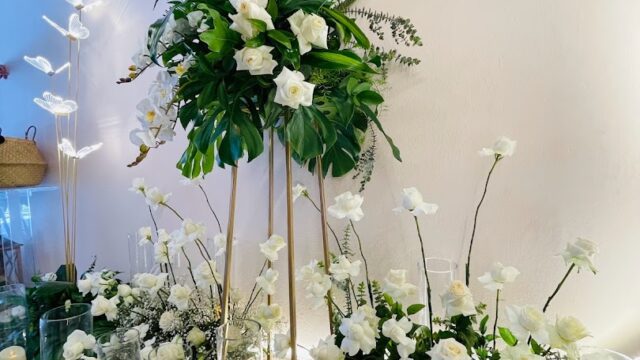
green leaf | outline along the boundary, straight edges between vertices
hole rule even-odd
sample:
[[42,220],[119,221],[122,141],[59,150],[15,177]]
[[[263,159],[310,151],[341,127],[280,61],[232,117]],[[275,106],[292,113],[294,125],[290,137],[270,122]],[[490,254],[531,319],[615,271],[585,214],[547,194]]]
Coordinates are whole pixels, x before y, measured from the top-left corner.
[[321,69],[336,70],[351,70],[374,74],[378,72],[373,69],[367,64],[363,62],[361,58],[351,51],[345,50],[336,51],[328,50],[322,51],[311,51],[304,56],[304,63]]
[[382,96],[378,93],[374,91],[370,90],[366,90],[359,93],[358,92],[357,99],[364,104],[376,106],[384,102],[384,100]]
[[250,162],[262,153],[264,149],[263,139],[259,131],[248,119],[246,114],[239,111],[234,112],[234,117],[233,121],[238,128],[247,151],[248,157],[248,161]]
[[266,31],[267,29],[267,25],[264,21],[256,19],[248,19],[248,20],[252,25],[252,26],[256,31],[261,33]]
[[314,122],[318,127],[322,134],[325,146],[328,148],[332,146],[337,140],[337,134],[335,129],[333,125],[329,119],[320,111],[314,106],[312,106],[304,109],[309,112],[308,117],[314,118]]
[[504,340],[506,344],[510,346],[514,346],[516,345],[518,341],[517,339],[508,328],[500,327],[499,326],[499,331],[500,337]]
[[241,158],[243,153],[242,142],[242,138],[238,130],[234,125],[230,125],[220,143],[219,148],[219,152],[220,162],[223,164],[227,164],[233,166],[237,166],[237,161]]
[[479,329],[481,334],[485,334],[487,330],[487,323],[489,319],[489,315],[485,315],[482,319],[479,325]]
[[166,14],[164,18],[159,19],[155,22],[149,27],[147,48],[149,49],[150,58],[155,64],[159,65],[158,58],[158,46],[160,43],[160,39],[164,32],[165,27],[169,21],[172,12],[171,11]]
[[425,308],[425,305],[423,304],[416,304],[409,306],[407,309],[407,315],[413,315]]
[[365,105],[360,107],[360,108],[369,118],[383,134],[392,149],[392,152],[394,156],[398,161],[402,161],[400,151],[394,143],[392,138],[386,134],[375,112]]
[[234,45],[239,39],[239,34],[229,28],[229,23],[221,16],[219,12],[203,4],[201,4],[198,8],[207,10],[213,21],[213,28],[210,29],[200,34],[200,40],[204,42],[213,53],[217,53],[220,57],[232,49]]
[[531,347],[534,353],[538,355],[540,355],[545,351],[539,343],[538,343],[533,339],[531,339]]
[[264,34],[261,33],[254,37],[255,38],[250,39],[245,42],[245,46],[251,48],[256,48],[261,46],[265,44],[265,39]]
[[327,8],[323,8],[322,11],[327,15],[333,19],[337,23],[341,24],[347,30],[352,34],[356,41],[362,48],[367,49],[371,48],[371,43],[361,28],[356,24],[354,20],[349,18],[342,13],[338,11],[331,9]]
[[278,7],[277,0],[269,0],[266,9],[272,19],[276,19],[278,16]]
[[286,32],[279,30],[271,30],[267,31],[267,36],[273,40],[284,46],[288,49],[291,49],[292,46],[290,37],[289,36],[288,37]]
[[312,125],[312,120],[308,115],[304,108],[300,108],[294,112],[291,120],[286,129],[287,136],[287,140],[303,162],[319,155],[323,152],[322,140],[316,129]]

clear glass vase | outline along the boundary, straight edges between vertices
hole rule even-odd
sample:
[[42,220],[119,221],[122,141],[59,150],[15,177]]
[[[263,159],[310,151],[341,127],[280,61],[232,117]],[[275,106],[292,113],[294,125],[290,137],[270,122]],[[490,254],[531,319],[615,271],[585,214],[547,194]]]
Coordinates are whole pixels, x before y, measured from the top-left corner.
[[[27,306],[24,285],[20,284],[0,286],[0,351],[10,347],[17,347],[26,348],[26,332],[28,324],[27,313]],[[11,350],[19,351],[14,348]]]
[[263,336],[261,326],[258,322],[246,319],[233,319],[223,324],[216,330],[217,350],[217,356],[218,360],[263,360]]
[[43,314],[39,321],[40,339],[40,360],[58,360],[62,359],[63,346],[66,341],[68,336],[75,330],[81,330],[90,335],[93,330],[93,318],[91,314],[91,304],[73,304],[68,307],[63,306],[50,310]]
[[175,360],[193,360],[192,351],[190,346],[186,344],[180,343],[167,342],[160,344],[149,353],[148,357],[140,358],[143,360],[168,359]]
[[102,335],[97,339],[96,346],[98,359],[105,360],[140,360],[140,335],[138,330],[134,329],[116,329],[114,332]]
[[[435,257],[430,257],[425,259],[426,263],[427,272],[431,286],[431,294],[433,310],[433,318],[438,317],[443,318],[444,312],[440,299],[440,295],[446,291],[452,281],[458,278],[458,264],[451,259]],[[424,264],[419,261],[418,268],[421,275],[420,300],[422,304],[427,304],[427,283],[424,274]],[[421,313],[420,321],[422,321],[422,324],[428,324],[428,308],[426,307]]]

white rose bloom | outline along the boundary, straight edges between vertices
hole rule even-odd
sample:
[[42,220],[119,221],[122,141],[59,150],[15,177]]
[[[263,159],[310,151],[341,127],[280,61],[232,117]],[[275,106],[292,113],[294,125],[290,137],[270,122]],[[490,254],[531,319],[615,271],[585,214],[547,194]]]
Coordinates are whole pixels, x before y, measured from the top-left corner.
[[466,347],[455,340],[450,338],[444,339],[439,342],[427,353],[432,360],[471,360],[471,357],[468,355]]
[[588,269],[595,273],[597,272],[594,263],[594,257],[599,251],[599,247],[595,242],[581,238],[577,238],[575,241],[567,243],[565,250],[560,254],[563,258],[566,264],[569,265],[573,264],[580,269]]
[[183,347],[182,345],[174,343],[164,343],[159,346],[156,353],[157,360],[182,360],[186,359]]
[[141,227],[138,231],[139,243],[140,247],[148,243],[152,242],[152,231],[151,227]]
[[137,330],[140,340],[144,340],[146,337],[149,330],[149,325],[145,323],[135,326],[131,327],[136,330]]
[[416,340],[406,337],[407,338],[403,339],[401,343],[397,344],[397,349],[398,353],[401,357],[400,360],[408,360],[412,359],[409,356],[413,354],[415,352],[416,344]]
[[92,301],[91,314],[95,317],[105,315],[108,321],[114,321],[118,314],[118,310],[117,306],[120,302],[119,297],[115,296],[110,299],[106,299],[103,295],[99,295]]
[[307,188],[303,185],[299,183],[297,183],[292,189],[293,196],[293,200],[294,202],[301,196],[305,195],[307,192]]
[[339,195],[334,198],[335,204],[327,208],[330,215],[338,219],[342,219],[347,218],[353,221],[359,221],[365,216],[361,208],[364,199],[361,195],[357,194],[354,195],[349,191]]
[[189,305],[190,298],[192,290],[188,285],[182,285],[176,284],[171,287],[170,291],[170,295],[167,300],[170,303],[176,306],[177,309],[183,311],[188,309]]
[[377,322],[376,320],[376,325],[372,325],[372,321],[370,312],[361,308],[360,308],[354,312],[350,318],[343,318],[339,327],[339,332],[345,336],[341,344],[341,350],[353,356],[360,351],[365,355],[369,354],[376,346],[376,338],[378,337]]
[[[168,278],[168,273],[162,273],[155,275],[148,273],[142,273],[134,275],[133,281],[134,285],[139,287],[144,290],[154,295],[164,286]],[[136,289],[133,289],[132,292],[133,294]]]
[[481,156],[496,156],[501,158],[504,157],[511,157],[514,153],[516,148],[517,142],[506,137],[500,137],[495,143],[492,148],[484,148],[479,152]]
[[[227,238],[225,234],[219,233],[213,237],[214,246],[216,250],[215,257],[217,257],[223,255],[226,251],[227,242]],[[232,246],[235,246],[238,242],[234,239],[233,243],[232,241]]]
[[561,317],[556,319],[555,325],[549,325],[548,328],[550,344],[552,347],[564,350],[570,350],[576,342],[590,335],[588,330],[580,320],[571,316]]
[[181,229],[181,235],[185,237],[185,242],[192,242],[197,240],[204,241],[206,237],[207,228],[201,223],[196,223],[190,219],[186,219],[182,222]]
[[263,21],[266,25],[267,30],[274,30],[274,25],[272,19],[268,12],[266,10],[266,4],[263,6],[264,1],[246,0],[235,0],[231,1],[238,14],[229,15],[229,16],[233,22],[229,29],[239,32],[245,41],[254,37],[258,34],[256,30],[248,20],[251,19]]
[[77,285],[78,288],[80,292],[83,296],[86,296],[90,291],[91,293],[91,280],[85,277],[86,278],[78,280]]
[[298,109],[300,105],[305,106],[311,106],[312,104],[315,85],[305,81],[304,75],[301,72],[289,70],[287,67],[283,67],[282,72],[273,80],[277,86],[276,94],[274,100],[276,103],[296,109]]
[[268,305],[263,303],[258,306],[255,317],[256,321],[258,321],[265,330],[270,330],[282,317],[282,309],[280,305],[276,304],[272,304]]
[[147,188],[144,178],[134,178],[132,181],[132,187],[128,190],[138,194],[143,195],[143,197],[145,193]]
[[471,316],[476,314],[476,310],[472,295],[468,287],[462,282],[458,280],[454,280],[450,285],[446,292],[441,295],[442,304],[445,309],[446,317],[450,318],[457,315]]
[[418,289],[415,285],[408,283],[406,279],[407,275],[407,270],[397,269],[399,270],[393,270],[392,268],[384,279],[382,288],[383,292],[387,294],[392,297],[396,301],[401,302],[407,298],[414,295]]
[[325,304],[325,297],[332,286],[331,277],[328,275],[320,268],[317,260],[312,260],[309,264],[302,267],[297,273],[296,280],[302,282],[304,288],[307,293],[307,298],[313,300],[313,308],[316,309]]
[[120,284],[117,286],[118,296],[119,296],[124,298],[130,296],[132,292],[132,290],[130,286],[126,284]]
[[[166,264],[172,262],[177,254],[177,247],[170,246],[169,239],[162,239],[158,238],[160,239],[154,244],[154,259],[156,263],[161,264]],[[159,233],[164,230],[160,229]]]
[[361,261],[359,260],[352,262],[345,256],[341,254],[330,266],[330,272],[334,279],[338,281],[343,281],[351,277],[353,278],[358,276],[360,272]]
[[10,312],[12,317],[15,318],[20,319],[24,319],[26,316],[26,308],[23,306],[17,305],[19,306],[16,306],[12,307]]
[[301,56],[302,55],[312,50],[312,44],[323,49],[327,49],[328,26],[325,19],[315,14],[306,14],[301,10],[299,10],[288,18],[288,19],[292,32],[296,35],[298,42]]
[[187,335],[186,339],[192,346],[197,347],[198,347],[203,344],[206,340],[206,336],[204,332],[197,327],[195,327],[191,329]]
[[256,283],[258,287],[263,290],[269,295],[275,294],[276,290],[276,282],[279,276],[279,272],[275,270],[271,269],[267,269],[264,274],[256,278]]
[[55,273],[49,272],[51,273],[46,273],[40,277],[40,280],[46,282],[52,282],[57,280],[57,276]]
[[272,54],[270,53],[273,49],[273,47],[263,45],[256,48],[250,48],[246,47],[235,52],[234,58],[237,64],[237,70],[240,71],[248,70],[251,75],[258,75],[273,74],[273,70],[278,64],[273,58]]
[[427,215],[435,214],[438,209],[438,205],[425,202],[421,193],[414,187],[413,187],[403,189],[402,206],[394,209],[395,212],[400,212],[404,210],[408,210],[410,212],[415,216],[422,214]]
[[521,341],[527,341],[528,337],[530,336],[539,343],[544,344],[549,344],[549,335],[547,329],[547,321],[543,313],[539,310],[531,306],[521,306],[510,305],[506,307],[506,314],[510,324],[509,328],[514,335]]
[[159,322],[159,326],[163,331],[168,332],[169,332],[175,329],[177,320],[175,315],[173,311],[165,311],[160,317]]
[[512,347],[507,347],[501,351],[500,349],[501,360],[544,360],[544,357],[537,355],[532,353],[528,345],[521,343],[516,346]]
[[282,236],[277,235],[273,234],[267,241],[263,243],[259,244],[260,251],[268,260],[273,262],[278,260],[278,252],[286,246],[286,242]]
[[486,289],[494,291],[498,290],[502,290],[505,284],[514,282],[520,273],[515,267],[505,266],[499,262],[495,262],[492,266],[489,272],[486,273],[477,279],[484,285]]
[[194,276],[196,280],[197,286],[204,288],[211,286],[215,287],[220,283],[221,279],[221,275],[217,271],[217,265],[215,260],[210,260],[202,263],[195,269]]
[[317,346],[310,349],[309,354],[313,360],[344,360],[345,356],[340,349],[335,343],[335,335],[331,335],[326,338],[320,340]]
[[274,337],[274,345],[273,345],[276,358],[283,359],[286,357],[289,350],[291,346],[290,339],[290,334],[275,334]]
[[411,321],[408,317],[404,317],[398,321],[395,314],[392,318],[384,322],[382,326],[382,334],[398,344],[402,342],[406,339],[408,331],[409,333],[413,327],[413,323]]
[[172,193],[162,193],[156,186],[147,190],[145,194],[146,196],[146,203],[154,209],[157,209],[159,205],[167,203]]
[[79,359],[82,357],[85,350],[90,350],[95,347],[96,341],[93,335],[87,335],[84,331],[78,330],[74,330],[67,338],[66,342],[63,346],[63,358],[66,360],[72,360]]

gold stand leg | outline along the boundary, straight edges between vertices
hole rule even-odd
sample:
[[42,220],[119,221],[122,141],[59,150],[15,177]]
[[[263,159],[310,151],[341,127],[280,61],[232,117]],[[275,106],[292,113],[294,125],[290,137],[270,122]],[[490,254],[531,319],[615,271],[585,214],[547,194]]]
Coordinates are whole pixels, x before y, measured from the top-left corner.
[[290,322],[290,334],[291,356],[291,360],[297,360],[296,348],[297,346],[297,329],[296,306],[295,261],[294,232],[294,214],[292,189],[293,185],[292,176],[291,151],[291,146],[287,140],[286,145],[286,175],[287,197],[287,221],[288,253],[288,274],[289,296]]
[[[330,254],[328,238],[327,210],[322,163],[322,156],[316,157],[318,183],[320,198],[321,221],[322,227],[323,258],[325,266],[324,265],[325,272],[328,276],[330,274],[329,269],[331,263],[330,260]],[[328,305],[328,312],[330,333],[333,334],[333,305],[329,300]],[[330,300],[332,296],[331,290],[327,294]]]
[[[226,323],[229,317],[228,311],[230,298],[231,286],[232,261],[234,228],[235,216],[236,201],[238,170],[236,165],[232,169],[232,179],[230,200],[229,207],[229,215],[227,229],[226,249],[225,256],[225,268],[223,290],[223,295],[221,307],[221,320],[223,324],[223,338],[226,338]],[[226,341],[223,340],[222,351],[222,359],[226,359]]]
[[[274,132],[273,127],[269,133],[269,166],[268,170],[269,178],[269,193],[268,216],[268,228],[267,230],[269,239],[273,235],[274,215]],[[271,331],[267,331],[267,360],[271,360]],[[272,305],[272,296],[267,294],[267,305]],[[268,268],[271,269],[272,267],[272,262],[268,260]]]

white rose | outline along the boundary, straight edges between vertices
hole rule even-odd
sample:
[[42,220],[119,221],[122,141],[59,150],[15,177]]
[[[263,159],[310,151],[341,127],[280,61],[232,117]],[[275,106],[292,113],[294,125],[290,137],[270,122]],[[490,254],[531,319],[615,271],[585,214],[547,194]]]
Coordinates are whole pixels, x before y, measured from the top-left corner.
[[168,302],[176,306],[178,310],[184,310],[188,309],[191,293],[191,288],[187,285],[182,285],[176,284],[171,287],[170,294],[168,298]]
[[325,304],[325,296],[331,288],[332,284],[330,276],[325,274],[324,271],[320,269],[319,264],[317,260],[312,260],[309,264],[302,267],[296,274],[296,280],[302,282],[304,288],[307,293],[307,298],[313,300],[313,308],[316,309]]
[[286,246],[286,242],[282,236],[277,235],[273,234],[267,241],[263,243],[259,244],[260,251],[268,260],[273,262],[278,260],[278,252]]
[[273,74],[273,70],[278,64],[273,58],[272,54],[270,53],[273,49],[273,47],[263,45],[257,48],[250,48],[246,47],[241,50],[236,50],[234,57],[237,63],[237,70],[239,71],[248,70],[251,75],[258,75]]
[[330,266],[330,272],[335,280],[339,281],[343,281],[351,277],[357,277],[360,272],[361,261],[359,260],[352,262],[345,256],[341,254]]
[[530,336],[539,343],[544,344],[549,344],[549,335],[547,329],[547,321],[543,313],[539,310],[531,306],[521,306],[510,305],[506,307],[506,314],[510,324],[509,328],[514,335],[521,341],[526,341]]
[[416,286],[407,282],[407,270],[400,269],[396,270],[392,269],[388,273],[383,282],[382,290],[396,301],[401,302],[407,298],[414,295],[417,290]]
[[407,210],[411,212],[414,216],[418,216],[421,213],[425,215],[430,215],[436,213],[438,209],[438,205],[425,202],[421,193],[414,187],[413,187],[403,189],[402,206],[394,209],[395,212],[399,212],[403,210]]
[[263,290],[269,295],[275,294],[276,290],[276,282],[279,276],[279,272],[275,270],[271,269],[267,269],[264,274],[256,278],[256,284],[259,288]]
[[145,191],[146,193],[147,186],[146,186],[144,178],[134,178],[132,181],[132,187],[128,190],[133,192],[144,196]]
[[206,288],[210,286],[214,286],[214,288],[219,284],[221,279],[221,275],[216,270],[217,265],[215,260],[210,260],[202,263],[195,269],[194,276],[197,286],[204,288]]
[[306,187],[303,185],[299,183],[292,188],[293,198],[294,203],[300,196],[306,196],[307,191],[308,191]]
[[519,276],[520,272],[516,268],[508,266],[506,267],[499,262],[495,262],[492,266],[489,272],[486,273],[477,279],[484,285],[486,289],[495,291],[496,290],[503,290],[504,284],[513,282]]
[[413,324],[408,317],[404,317],[397,321],[395,314],[392,318],[384,322],[382,326],[382,334],[393,341],[398,344],[402,342],[406,339],[408,332],[412,330]]
[[468,355],[466,347],[455,340],[450,338],[439,341],[427,354],[428,354],[432,360],[471,360],[471,357]]
[[203,344],[206,340],[206,336],[204,332],[197,327],[195,327],[191,329],[187,335],[186,339],[189,343],[195,347],[198,347]]
[[310,349],[309,354],[313,360],[344,360],[345,356],[340,349],[335,343],[335,335],[331,335],[326,338],[320,340],[317,346]]
[[575,241],[567,243],[565,250],[560,254],[563,258],[566,264],[569,265],[573,264],[580,269],[587,268],[596,274],[596,270],[593,259],[599,251],[598,245],[594,242],[583,238],[577,238]]
[[130,286],[125,284],[119,284],[117,288],[118,292],[118,296],[125,298],[131,295],[132,290]]
[[141,273],[134,276],[133,282],[135,285],[152,294],[156,294],[165,284],[168,278],[168,273],[161,273],[157,275],[146,273]]
[[167,204],[168,200],[172,193],[162,193],[156,186],[147,190],[145,194],[146,196],[146,203],[154,209],[157,209],[159,205]]
[[96,343],[94,336],[88,335],[84,331],[78,330],[74,330],[67,338],[65,343],[63,346],[63,358],[66,360],[75,360],[81,358],[85,350],[89,350],[93,349]]
[[550,340],[550,345],[555,348],[566,350],[568,350],[571,345],[584,338],[590,336],[589,331],[579,319],[571,316],[561,317],[556,319],[555,326],[551,325],[548,328]]
[[506,157],[510,157],[514,154],[517,142],[506,137],[500,137],[495,143],[492,148],[484,148],[480,151],[480,155],[485,156],[494,156],[500,158]]
[[508,347],[500,351],[501,360],[544,360],[544,357],[537,355],[532,353],[528,345],[521,343],[516,346],[512,347]]
[[[215,256],[217,257],[223,255],[226,251],[227,242],[227,238],[225,234],[220,233],[216,235],[215,235],[213,239],[214,246],[216,250],[216,252]],[[235,246],[238,242],[234,239],[233,243],[232,241],[232,246]]]
[[340,333],[345,336],[341,344],[341,350],[352,356],[356,355],[360,350],[365,355],[369,354],[376,346],[376,339],[378,336],[378,332],[377,327],[371,324],[372,320],[368,311],[362,310],[360,308],[349,318],[345,317],[341,321],[339,328]]
[[168,332],[174,330],[176,326],[176,320],[177,320],[173,311],[165,311],[165,312],[161,314],[159,321],[159,326],[163,331]]
[[304,81],[304,76],[301,72],[289,70],[287,67],[283,67],[282,72],[273,80],[277,86],[276,94],[274,100],[276,103],[296,109],[298,109],[300,105],[305,106],[311,106],[312,104],[315,85]]
[[106,299],[103,295],[99,295],[92,301],[91,314],[95,317],[105,315],[108,321],[113,321],[117,317],[118,311],[117,305],[120,303],[119,297],[115,296],[110,299]]
[[402,340],[402,342],[397,345],[397,351],[401,358],[400,360],[410,360],[409,356],[415,352],[416,344],[416,340],[406,337],[406,338]]
[[198,240],[203,241],[206,237],[207,228],[201,223],[196,223],[190,219],[186,219],[182,221],[181,229],[181,233],[186,239],[182,240],[185,242],[194,241]]
[[301,10],[298,11],[289,17],[288,20],[292,31],[297,37],[301,56],[302,55],[312,50],[312,44],[320,48],[327,49],[328,26],[325,19],[315,14],[306,14]]
[[256,321],[258,321],[264,329],[269,330],[281,319],[282,315],[282,309],[280,305],[276,304],[269,304],[271,305],[264,304],[260,304],[256,311]]
[[446,292],[441,295],[442,304],[445,309],[446,317],[450,318],[457,315],[471,316],[476,314],[476,310],[472,295],[468,287],[462,282],[458,280],[454,280],[449,286]]
[[157,360],[181,360],[185,359],[185,355],[183,347],[181,345],[173,343],[165,343],[160,345],[156,352]]
[[258,33],[252,24],[247,20],[251,19],[263,21],[266,25],[267,30],[273,30],[274,28],[272,18],[266,10],[266,5],[263,1],[249,0],[233,0],[231,3],[239,14],[233,14],[229,16],[233,22],[229,29],[239,32],[242,36],[244,40],[247,40],[255,37]]
[[329,207],[328,210],[329,214],[338,219],[342,219],[347,218],[353,221],[359,221],[365,216],[361,208],[364,199],[361,195],[357,194],[354,195],[349,191],[339,195],[334,198],[335,204]]

